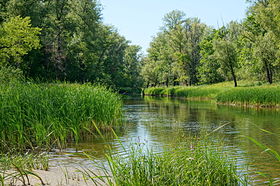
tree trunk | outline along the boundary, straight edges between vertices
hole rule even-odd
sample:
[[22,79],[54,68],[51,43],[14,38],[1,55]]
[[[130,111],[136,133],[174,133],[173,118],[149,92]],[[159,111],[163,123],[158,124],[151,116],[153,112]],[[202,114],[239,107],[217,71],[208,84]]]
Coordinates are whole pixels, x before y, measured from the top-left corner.
[[166,87],[170,86],[169,85],[169,78],[167,78],[166,81],[165,85],[166,83]]
[[268,62],[266,61],[268,60],[264,60],[265,69],[266,69],[267,80],[271,85],[273,83],[272,74],[272,72]]
[[230,67],[231,73],[234,83],[234,87],[237,87],[237,82],[235,73],[232,65]]

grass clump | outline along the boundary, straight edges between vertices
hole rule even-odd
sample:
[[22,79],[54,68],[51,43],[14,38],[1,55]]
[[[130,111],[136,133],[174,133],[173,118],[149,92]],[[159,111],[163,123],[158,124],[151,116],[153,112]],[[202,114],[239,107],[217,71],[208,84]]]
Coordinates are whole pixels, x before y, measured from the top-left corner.
[[166,149],[162,152],[156,153],[144,147],[140,144],[132,145],[129,150],[124,150],[125,153],[119,154],[111,154],[107,155],[107,161],[109,165],[104,168],[104,176],[98,176],[89,171],[84,171],[84,174],[92,180],[96,184],[101,184],[123,186],[131,185],[135,186],[150,185],[160,186],[163,185],[230,185],[247,185],[247,177],[239,175],[237,171],[236,161],[225,154],[222,149],[212,144],[206,140],[197,140],[191,143],[179,144],[175,149]]
[[228,82],[218,83],[219,84],[208,85],[189,87],[184,86],[170,87],[153,87],[145,89],[144,92],[145,95],[154,96],[160,96],[179,97],[195,99],[212,99],[220,103],[229,104],[233,104],[249,106],[266,107],[280,107],[280,86],[275,84],[273,85],[262,84],[261,82],[257,82],[241,81],[240,87],[233,88]]
[[35,170],[48,170],[49,168],[49,161],[48,157],[44,154],[28,154],[20,155],[22,154],[17,155],[1,154],[0,157],[0,184],[3,185],[30,185],[30,177],[34,177],[40,181],[42,185],[45,185],[41,177],[34,172],[32,171]]
[[191,98],[215,98],[216,95],[221,92],[225,90],[223,87],[213,87],[203,86],[191,87],[179,86],[177,87],[165,87],[167,88],[161,87],[153,87],[145,89],[144,92],[145,95],[158,96],[178,97]]
[[221,103],[235,104],[246,105],[251,105],[259,107],[278,107],[280,103],[280,88],[278,87],[238,87],[240,88],[235,88],[222,93],[217,95],[217,101]]
[[20,69],[12,68],[14,67],[9,67],[1,66],[0,69],[0,82],[1,86],[3,84],[7,84],[7,83],[23,81],[25,79],[23,73]]
[[197,147],[191,150],[189,149],[181,148],[161,154],[154,154],[151,152],[144,152],[134,151],[124,160],[121,159],[110,161],[113,173],[113,179],[117,185],[191,185],[237,185],[239,181],[236,171],[236,167],[234,163],[230,162],[222,155],[215,150],[204,147]]
[[39,170],[45,170],[45,171],[49,170],[49,159],[47,155],[43,153],[39,154],[30,154],[26,153],[28,154],[4,154],[0,155],[0,169],[2,172],[5,171],[9,171],[15,168],[15,166],[21,169],[32,170],[34,169]]
[[83,131],[93,131],[92,123],[96,123],[100,128],[110,126],[117,123],[121,115],[122,104],[119,96],[103,87],[97,86],[73,84],[31,84],[15,83],[13,84],[0,86],[0,148],[1,152],[14,149],[16,151],[25,151],[26,149],[49,148],[57,147],[61,148],[65,145],[67,141],[73,141],[77,142],[80,138]]

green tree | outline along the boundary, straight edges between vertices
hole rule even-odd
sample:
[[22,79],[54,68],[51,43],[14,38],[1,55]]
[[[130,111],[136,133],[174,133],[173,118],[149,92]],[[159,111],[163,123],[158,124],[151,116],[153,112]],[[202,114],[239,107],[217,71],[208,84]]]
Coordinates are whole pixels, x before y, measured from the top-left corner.
[[142,58],[141,51],[141,47],[135,45],[131,45],[126,48],[124,58],[124,80],[125,84],[124,85],[125,87],[129,87],[135,89],[142,87],[142,80],[140,74],[140,69]]
[[211,29],[213,28],[208,28],[208,30],[203,39],[200,43],[200,51],[201,57],[199,70],[200,78],[201,83],[211,84],[224,81],[225,80],[220,70],[221,66],[219,62],[217,60],[214,55],[215,50],[214,49],[214,41],[222,37],[220,31],[221,30]]
[[214,46],[214,51],[215,49],[214,55],[216,60],[220,63],[221,67],[221,68],[226,75],[227,75],[229,72],[234,82],[234,86],[237,87],[237,79],[236,75],[237,61],[237,52],[235,47],[233,43],[232,42],[225,39],[219,39],[215,41]]
[[11,18],[6,22],[4,22],[0,29],[0,59],[1,65],[8,65],[12,66],[19,67],[22,62],[22,57],[32,50],[34,49],[38,49],[40,46],[39,34],[41,29],[36,27],[31,27],[31,21],[29,17],[23,18],[19,16]]
[[278,66],[279,68],[279,62],[277,59],[277,53],[279,50],[279,48],[277,46],[278,43],[274,37],[276,36],[270,32],[268,32],[263,36],[259,36],[256,41],[254,51],[255,56],[259,59],[261,68],[266,72],[267,81],[271,84],[273,83],[273,76]]
[[280,7],[280,2],[273,0],[259,0],[257,1],[250,1],[253,3],[248,12],[248,16],[244,22],[245,31],[243,35],[246,41],[242,51],[246,51],[245,60],[247,55],[251,59],[246,61],[251,61],[251,65],[250,69],[252,69],[260,74],[265,74],[267,81],[271,84],[279,69],[279,65],[280,47],[279,43],[280,41],[280,33],[279,35],[280,27],[279,21],[280,15],[279,11]]

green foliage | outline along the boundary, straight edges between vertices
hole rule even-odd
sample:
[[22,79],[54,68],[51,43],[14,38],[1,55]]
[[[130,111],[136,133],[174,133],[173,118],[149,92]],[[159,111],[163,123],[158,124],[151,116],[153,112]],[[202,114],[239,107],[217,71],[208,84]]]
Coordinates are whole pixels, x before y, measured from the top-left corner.
[[280,49],[279,43],[280,39],[279,30],[279,24],[278,20],[279,16],[279,9],[280,5],[279,1],[271,0],[267,1],[259,1],[253,2],[252,6],[251,6],[246,19],[243,24],[245,29],[244,28],[243,38],[244,36],[242,55],[243,53],[243,60],[241,57],[242,64],[249,69],[253,69],[253,70],[258,78],[266,79],[270,84],[277,78],[279,78],[277,74],[279,70],[279,62],[278,58]]
[[140,52],[141,48],[138,46],[132,45],[128,47],[127,47],[125,51],[124,58],[123,81],[124,81],[122,86],[124,87],[128,87],[134,89],[138,89],[136,88],[142,87],[142,80],[140,74],[141,57]]
[[162,96],[181,97],[188,98],[207,99],[213,99],[219,93],[225,91],[225,88],[221,87],[209,87],[205,86],[197,87],[191,87],[177,86],[175,87],[164,88],[162,87],[153,87],[145,89],[144,92],[145,95],[158,96]]
[[184,86],[168,87],[151,87],[143,90],[145,95],[156,96],[163,96],[180,97],[194,99],[212,99],[217,101],[217,103],[230,104],[242,105],[246,106],[265,107],[279,107],[280,103],[280,87],[273,85],[269,86],[260,82],[251,82],[241,81],[240,84],[241,87],[234,88],[230,86],[229,82],[210,85],[204,86],[188,87]]
[[[139,76],[141,56],[139,46],[130,46],[128,41],[118,33],[114,27],[103,24],[101,16],[101,5],[95,0],[47,0],[43,2],[34,0],[4,0],[1,4],[0,24],[6,30],[0,32],[1,37],[0,42],[0,55],[1,63],[15,66],[23,71],[24,75],[32,78],[47,81],[57,80],[83,83],[88,82],[98,83],[107,85],[117,89],[121,87],[139,89],[142,85],[141,77]],[[27,30],[26,34],[22,39],[22,30]],[[15,41],[21,37],[22,41]],[[39,50],[39,42],[42,46]],[[15,23],[15,21],[19,22],[23,23]],[[30,27],[31,23],[34,27]],[[41,34],[38,34],[39,30]],[[5,38],[3,34],[6,34]]]
[[197,18],[185,18],[185,13],[178,11],[172,11],[164,16],[164,24],[163,31],[157,34],[152,41],[148,50],[149,53],[142,68],[142,73],[147,86],[152,86],[163,85],[170,86],[168,85],[188,84],[190,85],[198,83],[198,67],[200,64],[200,54],[199,52],[200,48],[199,44],[202,39],[206,26]]
[[4,67],[0,67],[0,84],[7,84],[12,82],[16,82],[23,81],[25,79],[23,75],[23,72],[19,69],[18,69],[11,67],[6,67],[2,66]]
[[103,87],[86,85],[72,84],[26,84],[18,83],[9,86],[3,85],[0,86],[0,126],[1,132],[0,136],[1,142],[0,148],[2,152],[10,150],[24,151],[28,149],[39,148],[51,148],[56,147],[60,148],[65,147],[66,142],[72,140],[77,142],[82,136],[80,132],[91,131],[94,129],[93,122],[100,128],[118,124],[118,120],[121,116],[121,110],[122,106],[120,98],[115,94]]
[[215,57],[216,56],[213,56],[215,51],[214,46],[214,41],[219,38],[219,32],[222,30],[212,30],[210,29],[206,34],[206,35],[202,41],[201,41],[200,45],[201,51],[200,49],[201,57],[200,64],[201,62],[201,64],[199,68],[200,79],[201,83],[211,84],[221,82],[225,80],[225,79],[222,74],[220,69],[221,65]]
[[243,88],[243,87],[232,89],[217,95],[217,101],[223,103],[235,104],[248,105],[254,105],[260,107],[274,107],[279,106],[280,102],[280,88],[278,87],[267,87],[263,86],[265,87],[249,87]]
[[237,52],[235,46],[229,41],[222,39],[215,41],[214,47],[215,51],[214,55],[217,61],[220,63],[221,67],[221,68],[226,76],[229,72],[230,73],[235,84],[235,88],[237,85],[236,80],[235,69],[237,66]]
[[6,155],[2,154],[0,156],[0,184],[3,185],[8,185],[6,184],[15,185],[19,184],[26,185],[30,185],[30,177],[32,177],[39,180],[42,185],[45,185],[41,177],[34,172],[33,171],[34,169],[41,170],[48,170],[49,166],[49,160],[47,156],[43,154],[36,155],[34,154],[16,155],[4,154]]
[[[137,144],[138,147],[133,147],[126,151],[126,157],[115,155],[108,155],[107,158],[109,164],[110,172],[108,175],[107,181],[112,185],[120,185],[118,186],[127,185],[166,185],[238,185],[238,183],[245,183],[245,178],[238,175],[236,166],[234,160],[229,159],[227,155],[222,153],[220,148],[212,147],[210,143],[202,140],[201,142],[193,142],[192,144],[188,143],[179,145],[176,149],[169,150],[159,153],[155,153],[148,149],[144,149],[141,144]],[[92,180],[96,183],[97,180],[95,176],[91,175]],[[104,178],[100,178],[105,184]]]
[[6,22],[4,22],[2,26],[0,28],[0,64],[1,66],[5,65],[18,66],[22,61],[22,56],[26,55],[27,53],[33,49],[37,49],[40,47],[40,43],[39,36],[41,29],[34,27],[31,26],[31,21],[29,17],[23,18],[19,16],[11,18]]
[[45,171],[49,170],[49,157],[45,154],[34,154],[16,155],[12,155],[8,153],[9,154],[1,154],[0,157],[0,163],[1,167],[0,169],[1,173],[7,172],[6,174],[8,175],[8,171],[12,171],[10,170],[16,167],[13,166],[16,166],[22,169],[30,170],[31,171],[35,169],[38,170],[45,170]]
[[228,24],[217,29],[208,27],[201,23],[195,18],[187,18],[183,11],[173,11],[167,14],[164,18],[164,25],[162,29],[152,41],[142,70],[146,87],[153,86],[166,86],[204,84],[211,84],[227,80],[233,80],[236,87],[238,80],[248,80],[263,81],[265,78],[270,84],[279,80],[280,60],[279,62],[280,50],[280,20],[280,2],[277,0],[258,0],[254,1],[250,1],[251,5],[248,9],[247,16],[244,21],[240,23],[233,21]]

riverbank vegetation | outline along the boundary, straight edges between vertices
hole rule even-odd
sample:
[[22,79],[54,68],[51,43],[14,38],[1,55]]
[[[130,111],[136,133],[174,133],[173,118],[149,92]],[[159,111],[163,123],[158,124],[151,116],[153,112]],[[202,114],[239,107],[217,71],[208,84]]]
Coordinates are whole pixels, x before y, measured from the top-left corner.
[[240,86],[235,88],[231,86],[230,82],[225,82],[211,85],[197,86],[188,87],[186,86],[164,87],[152,87],[148,88],[143,91],[145,95],[156,96],[179,97],[190,99],[205,100],[214,100],[218,103],[227,104],[247,106],[262,107],[279,107],[280,103],[280,88],[278,84],[271,85],[267,84],[263,84],[259,82],[240,81]]
[[180,185],[246,185],[248,180],[246,176],[237,171],[237,166],[236,161],[223,152],[221,144],[220,147],[214,145],[208,139],[192,139],[191,142],[182,143],[178,144],[176,148],[169,149],[165,149],[161,152],[154,152],[143,144],[139,143],[135,144],[131,144],[130,148],[124,150],[126,156],[109,154],[107,156],[107,161],[109,164],[109,168],[103,168],[105,176],[99,178],[97,177],[89,171],[84,171],[84,174],[90,177],[94,183],[109,183],[109,185]]
[[120,124],[122,104],[119,96],[103,87],[97,86],[73,84],[62,83],[54,84],[12,83],[14,84],[4,85],[0,85],[0,101],[1,123],[0,127],[2,131],[0,135],[1,143],[0,148],[2,152],[11,150],[24,151],[28,149],[49,148],[60,148],[65,147],[66,142],[74,141],[77,142],[81,136],[81,132],[90,131],[93,129],[93,121],[99,128]]
[[26,185],[31,185],[30,180],[33,176],[37,181],[38,179],[43,186],[45,184],[41,177],[32,171],[35,169],[38,170],[43,170],[47,171],[49,168],[49,158],[46,154],[42,153],[43,154],[23,154],[25,155],[20,154],[14,155],[16,154],[0,154],[0,184],[4,186],[5,185],[9,184],[10,185],[19,185],[17,184]]

